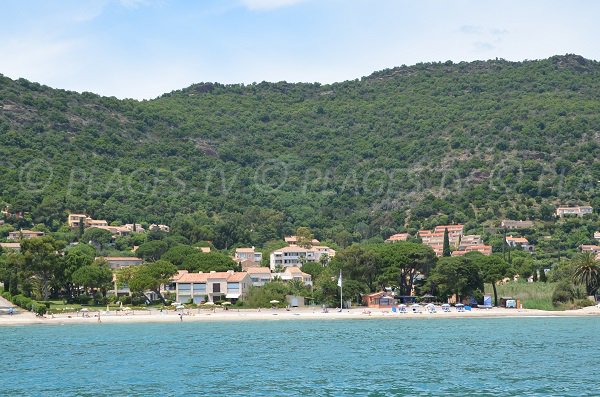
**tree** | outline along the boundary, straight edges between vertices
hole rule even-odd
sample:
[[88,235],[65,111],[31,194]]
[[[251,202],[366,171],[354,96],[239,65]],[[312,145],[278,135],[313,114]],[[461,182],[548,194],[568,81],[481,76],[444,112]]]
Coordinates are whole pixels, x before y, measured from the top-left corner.
[[471,295],[476,289],[483,290],[483,280],[480,274],[479,267],[468,258],[464,257],[441,257],[438,261],[427,282],[438,290],[438,296],[445,298],[455,294],[458,302],[464,297]]
[[37,238],[27,239],[21,241],[21,249],[24,259],[24,267],[39,279],[41,294],[44,300],[48,300],[51,282],[55,275],[60,272],[60,268],[63,262],[59,252],[65,247],[64,241],[58,241],[49,236]]
[[298,227],[296,231],[297,245],[304,248],[308,248],[312,247],[312,242],[314,238],[314,236],[310,228],[306,227]]
[[449,239],[449,235],[448,230],[447,228],[444,229],[443,242],[443,257],[450,257],[451,255]]
[[199,253],[198,248],[193,247],[186,245],[179,244],[172,247],[161,256],[161,259],[168,261],[178,267],[181,267],[187,257],[195,255]]
[[588,295],[594,295],[600,286],[600,261],[595,259],[595,254],[591,252],[585,252],[579,254],[572,260],[572,264],[574,267],[573,281],[584,286]]
[[177,273],[177,268],[168,261],[160,260],[158,261],[139,266],[137,271],[134,273],[129,281],[129,286],[132,292],[137,292],[142,293],[147,290],[154,291],[164,304],[164,299],[160,291],[161,285],[168,283],[173,275]]
[[377,256],[377,260],[381,265],[382,272],[379,272],[378,281],[381,287],[395,287],[400,295],[410,295],[414,286],[416,274],[422,274],[427,276],[435,263],[435,254],[431,248],[421,244],[406,242],[397,242],[392,244],[387,243],[383,243],[366,246],[366,249],[372,252]]
[[85,291],[89,289],[98,289],[102,290],[104,297],[106,294],[106,289],[111,286],[113,277],[112,272],[105,260],[97,260],[91,264],[83,266],[74,271],[71,277],[73,284],[79,286],[83,286]]
[[136,252],[137,255],[146,261],[156,261],[160,259],[162,255],[166,252],[168,248],[167,243],[161,240],[153,240],[144,243],[140,246],[138,248]]
[[107,230],[92,227],[85,230],[80,240],[85,243],[89,243],[98,246],[101,250],[108,245],[112,240],[112,234]]
[[481,273],[483,278],[483,282],[491,284],[494,292],[494,305],[498,307],[498,299],[496,285],[497,283],[505,278],[514,276],[515,272],[513,268],[498,255],[486,256],[478,252],[474,252],[466,255],[465,257],[476,265]]
[[65,289],[67,296],[72,298],[73,294],[73,283],[72,276],[74,272],[83,267],[91,265],[94,261],[96,252],[95,248],[89,245],[82,243],[80,243],[68,250],[64,258],[64,265],[60,274],[56,274],[56,276]]
[[229,256],[218,252],[212,252],[208,253],[196,252],[195,254],[187,256],[180,268],[193,272],[204,271],[202,272],[217,271],[225,271],[238,268],[238,264],[233,261]]
[[[376,290],[376,278],[380,271],[381,259],[372,251],[358,245],[353,245],[342,251],[335,256],[330,265],[334,272],[341,270],[346,280],[354,280],[367,285],[370,291]],[[305,264],[302,271],[305,271]]]

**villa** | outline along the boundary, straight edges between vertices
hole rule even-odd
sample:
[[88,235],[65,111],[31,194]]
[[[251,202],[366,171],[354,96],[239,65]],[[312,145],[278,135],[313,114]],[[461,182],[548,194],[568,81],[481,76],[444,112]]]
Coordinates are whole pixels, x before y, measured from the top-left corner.
[[533,221],[511,220],[502,220],[500,226],[501,228],[512,229],[526,229],[533,228],[534,224]]
[[409,234],[407,233],[398,233],[391,236],[387,239],[385,241],[386,243],[390,243],[400,241],[407,241]]
[[8,240],[13,240],[28,239],[40,237],[43,237],[45,233],[40,231],[22,230],[18,230],[20,231],[15,231],[9,232],[8,236]]
[[20,243],[0,243],[0,248],[1,248],[5,251],[14,251],[19,252],[21,248],[21,247]]
[[[290,245],[297,245],[298,243],[298,237],[296,236],[286,236],[285,238],[284,236],[284,241]],[[316,245],[320,244],[320,241],[316,239],[312,239],[311,242],[312,245]]]
[[271,270],[275,270],[277,266],[290,267],[301,267],[304,262],[317,262],[324,258],[328,260],[335,256],[335,250],[325,246],[314,246],[310,248],[305,248],[293,245],[276,250],[270,254],[270,266]]
[[593,212],[593,208],[590,206],[577,206],[573,207],[558,207],[556,211],[556,215],[559,217],[563,217],[565,215],[573,215],[582,216],[586,214],[590,214]]
[[600,246],[596,245],[580,245],[579,249],[580,247],[581,252],[591,252],[595,254],[599,254],[600,252]]
[[528,240],[526,238],[518,237],[514,237],[511,235],[506,237],[506,241],[507,245],[514,248],[515,247],[521,247],[524,251],[533,252],[534,248],[534,246],[530,244]]
[[593,236],[595,238],[593,239],[600,240],[600,232],[595,232]]
[[299,267],[286,267],[284,271],[280,273],[273,273],[272,275],[273,279],[278,278],[284,282],[295,281],[300,281],[306,286],[312,286],[312,277],[310,274],[302,272]]
[[176,298],[178,302],[185,303],[191,301],[196,304],[204,302],[218,302],[226,299],[234,302],[240,299],[244,299],[252,285],[252,281],[248,272],[235,272],[232,270],[226,272],[194,273],[184,273],[175,281],[176,287]]
[[135,257],[98,257],[95,259],[104,259],[108,264],[111,269],[119,269],[127,267],[140,265],[143,264],[143,259]]
[[252,285],[258,287],[263,286],[267,283],[270,282],[272,277],[270,267],[249,267],[243,270],[250,275]]
[[250,261],[259,264],[262,262],[262,253],[256,251],[254,246],[250,248],[236,248],[234,255],[234,260],[239,263],[245,262],[246,261]]

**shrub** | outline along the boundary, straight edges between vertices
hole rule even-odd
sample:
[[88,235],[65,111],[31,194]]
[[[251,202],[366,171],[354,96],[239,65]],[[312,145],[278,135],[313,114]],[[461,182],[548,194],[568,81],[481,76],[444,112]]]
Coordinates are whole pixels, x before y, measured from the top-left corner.
[[555,306],[561,303],[566,303],[571,301],[574,299],[574,295],[573,286],[567,282],[562,281],[558,283],[552,295],[552,301]]
[[2,297],[7,300],[10,301],[12,301],[12,294],[11,296],[10,292],[6,291],[2,293]]

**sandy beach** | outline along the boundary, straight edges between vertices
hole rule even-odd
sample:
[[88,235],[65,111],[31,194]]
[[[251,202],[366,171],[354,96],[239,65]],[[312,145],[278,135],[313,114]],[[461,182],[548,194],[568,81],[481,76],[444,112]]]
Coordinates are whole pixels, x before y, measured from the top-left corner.
[[458,312],[453,308],[448,312],[442,312],[438,306],[436,313],[428,313],[424,311],[417,313],[394,313],[388,309],[370,309],[360,308],[346,309],[341,312],[336,309],[331,309],[326,313],[322,312],[321,308],[295,308],[290,310],[282,309],[234,309],[224,310],[220,308],[214,310],[208,309],[185,309],[181,317],[179,311],[137,310],[126,312],[104,311],[96,312],[92,311],[85,313],[78,312],[49,315],[39,317],[32,313],[20,310],[13,315],[5,314],[0,315],[0,326],[91,324],[140,323],[169,323],[219,321],[253,321],[312,320],[358,320],[381,319],[397,320],[410,319],[466,318],[537,317],[556,317],[575,316],[579,317],[600,316],[600,308],[596,306],[591,306],[583,309],[562,311],[547,311],[527,309],[506,309],[502,308],[482,309],[474,309],[470,311]]

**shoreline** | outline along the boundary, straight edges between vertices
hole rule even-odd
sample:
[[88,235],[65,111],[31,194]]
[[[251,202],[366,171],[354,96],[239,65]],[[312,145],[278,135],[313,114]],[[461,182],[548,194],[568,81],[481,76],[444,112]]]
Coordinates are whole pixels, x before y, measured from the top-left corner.
[[[548,311],[529,309],[507,309],[503,308],[483,309],[476,309],[464,312],[444,312],[428,313],[424,311],[420,313],[394,313],[387,309],[367,309],[361,308],[345,309],[342,313],[333,308],[327,313],[323,313],[320,308],[301,308],[288,310],[282,309],[264,309],[260,311],[253,309],[236,309],[212,311],[197,309],[184,310],[184,314],[182,320],[178,312],[168,311],[133,311],[128,314],[111,312],[88,312],[85,318],[81,313],[75,312],[41,317],[29,312],[22,312],[12,315],[4,314],[0,315],[0,327],[9,326],[88,324],[129,324],[162,323],[215,322],[274,321],[313,320],[371,320],[375,319],[396,320],[427,319],[494,318],[548,318],[571,317],[600,317],[600,309],[597,305],[581,309],[561,311]],[[97,314],[100,313],[100,322]]]

